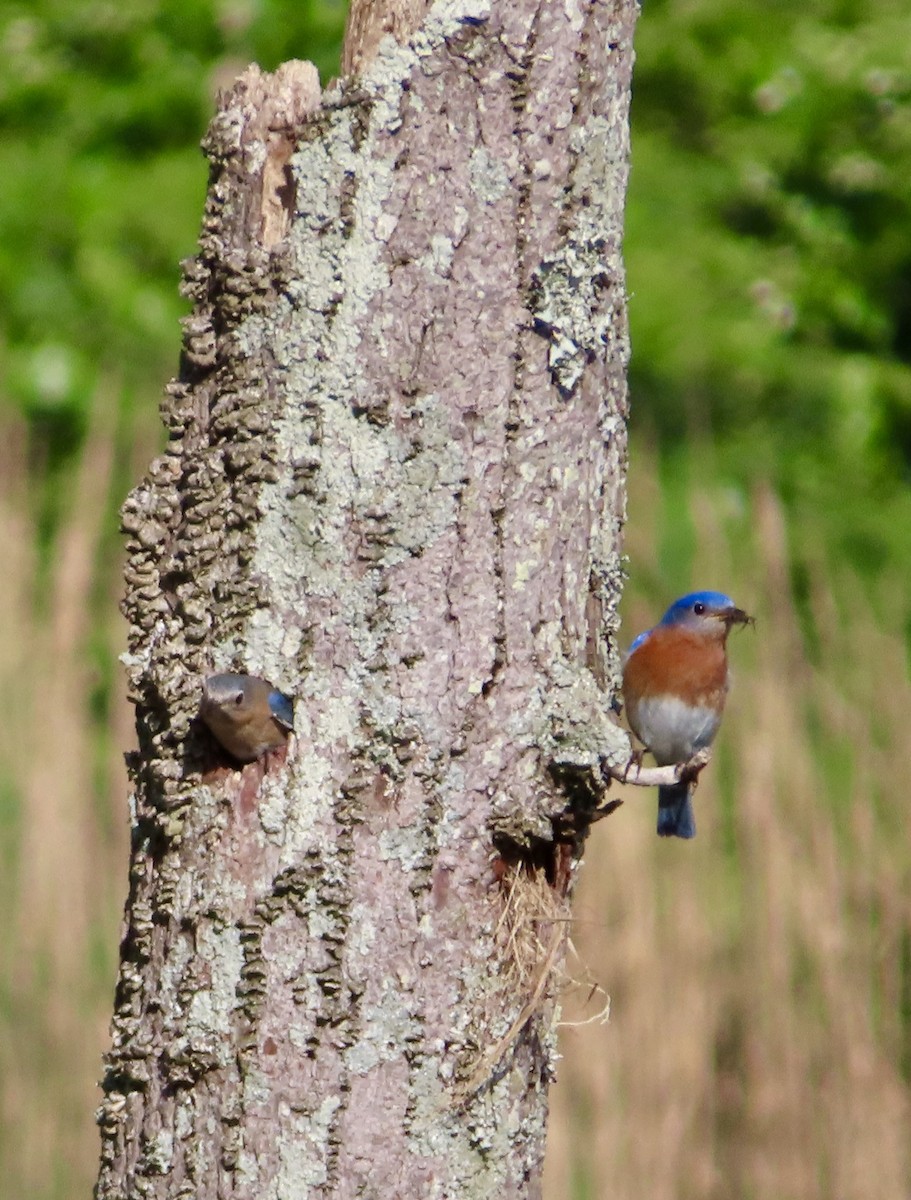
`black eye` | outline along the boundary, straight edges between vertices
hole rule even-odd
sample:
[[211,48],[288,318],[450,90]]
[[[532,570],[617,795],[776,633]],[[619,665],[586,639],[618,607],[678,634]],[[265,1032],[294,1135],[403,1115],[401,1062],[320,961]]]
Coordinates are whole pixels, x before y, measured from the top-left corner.
[[696,615],[703,615],[705,611],[706,605],[700,602],[696,602],[693,607],[693,610]]
[[236,706],[240,706],[244,700],[244,694],[241,690],[235,694],[234,698],[234,702]]

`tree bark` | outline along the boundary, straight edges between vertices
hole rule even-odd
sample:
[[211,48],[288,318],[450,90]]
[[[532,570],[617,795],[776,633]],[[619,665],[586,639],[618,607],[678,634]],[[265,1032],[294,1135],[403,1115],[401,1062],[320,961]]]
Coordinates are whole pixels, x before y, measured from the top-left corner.
[[[320,96],[310,64],[288,63],[270,77],[251,67],[222,100],[205,142],[212,170],[199,253],[184,275],[195,310],[187,320],[181,372],[162,407],[170,444],[125,504],[129,684],[137,707],[133,847],[121,966],[101,1110],[102,1154],[97,1197],[524,1197],[538,1195],[555,1040],[553,971],[561,960],[568,897],[581,839],[564,831],[567,809],[580,821],[600,796],[599,759],[622,757],[626,744],[607,716],[618,663],[613,649],[624,494],[627,338],[621,244],[634,3],[441,0],[403,46],[387,38],[359,77]],[[218,669],[258,673],[297,699],[289,752],[242,768],[228,763],[197,721],[201,676]]]
[[364,71],[375,59],[380,43],[385,36],[391,35],[397,43],[405,42],[419,25],[431,6],[433,0],[350,0],[346,31],[342,53],[341,66],[344,75],[358,74]]

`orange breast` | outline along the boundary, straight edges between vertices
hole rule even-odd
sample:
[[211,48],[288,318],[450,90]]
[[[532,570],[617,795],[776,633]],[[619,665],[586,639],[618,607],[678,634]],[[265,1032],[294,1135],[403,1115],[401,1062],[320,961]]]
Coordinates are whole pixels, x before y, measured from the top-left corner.
[[631,655],[624,669],[624,690],[628,704],[632,697],[673,695],[691,704],[721,709],[728,686],[728,669],[723,637],[709,640],[679,628],[658,627]]

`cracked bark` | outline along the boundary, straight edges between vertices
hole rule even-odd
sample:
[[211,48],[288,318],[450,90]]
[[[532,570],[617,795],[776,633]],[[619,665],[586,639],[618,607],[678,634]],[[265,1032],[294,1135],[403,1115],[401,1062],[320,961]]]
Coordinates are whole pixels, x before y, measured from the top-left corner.
[[[580,844],[555,832],[558,814],[598,802],[601,758],[620,760],[627,745],[607,716],[618,667],[614,646],[624,494],[627,336],[621,247],[634,3],[445,0],[428,8],[407,42],[351,53],[363,73],[320,96],[310,64],[288,63],[270,77],[251,67],[224,98],[205,141],[212,172],[198,256],[184,270],[194,314],[186,321],[181,372],[162,405],[170,444],[126,502],[128,672],[141,745],[132,767],[134,834],[120,972],[101,1110],[100,1197],[522,1197],[538,1195],[555,1040],[552,968]],[[240,769],[224,762],[196,720],[200,676],[214,669],[257,672],[296,698],[296,731],[287,755]]]

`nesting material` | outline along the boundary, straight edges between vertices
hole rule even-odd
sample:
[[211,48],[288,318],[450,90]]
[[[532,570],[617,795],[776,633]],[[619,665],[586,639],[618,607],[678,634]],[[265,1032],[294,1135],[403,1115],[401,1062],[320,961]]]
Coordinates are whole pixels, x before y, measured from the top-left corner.
[[534,1016],[553,1000],[553,982],[559,975],[567,941],[571,916],[568,900],[558,894],[548,882],[544,869],[517,864],[508,866],[501,879],[504,906],[497,926],[497,937],[503,947],[502,959],[505,965],[502,995],[526,996],[525,1001],[507,1030],[482,1057],[458,1090],[457,1101],[465,1101],[490,1082],[508,1051]]

